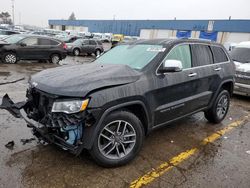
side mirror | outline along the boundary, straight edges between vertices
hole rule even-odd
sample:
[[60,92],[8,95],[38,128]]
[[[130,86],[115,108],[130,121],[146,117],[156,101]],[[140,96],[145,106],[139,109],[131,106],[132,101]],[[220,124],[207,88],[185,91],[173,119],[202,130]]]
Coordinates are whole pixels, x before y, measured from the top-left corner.
[[27,44],[23,42],[18,43],[21,44],[19,45],[23,47],[27,46]]
[[159,73],[174,72],[178,72],[182,71],[182,68],[183,70],[182,62],[178,60],[167,60],[163,63],[163,67],[159,70],[161,72]]

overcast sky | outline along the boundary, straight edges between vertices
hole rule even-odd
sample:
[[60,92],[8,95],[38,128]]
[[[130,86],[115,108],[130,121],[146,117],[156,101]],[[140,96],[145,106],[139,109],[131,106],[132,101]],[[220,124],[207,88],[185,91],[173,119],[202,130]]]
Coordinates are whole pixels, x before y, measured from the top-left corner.
[[[75,13],[77,19],[113,19],[114,15],[116,19],[174,19],[175,16],[178,19],[228,19],[228,17],[232,15],[232,19],[250,19],[250,0],[209,0],[205,1],[201,0],[15,0],[15,23],[17,24],[21,23],[42,26],[47,26],[48,22],[48,19],[68,19],[69,15],[73,12]],[[5,11],[11,12],[11,0],[0,0],[0,12]]]

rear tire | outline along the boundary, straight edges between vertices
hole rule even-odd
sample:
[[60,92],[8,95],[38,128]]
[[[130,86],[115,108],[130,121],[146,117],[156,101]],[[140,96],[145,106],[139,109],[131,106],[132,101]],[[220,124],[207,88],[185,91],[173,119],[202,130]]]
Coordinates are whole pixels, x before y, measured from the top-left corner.
[[95,138],[94,143],[90,152],[91,155],[96,162],[98,164],[105,167],[114,167],[124,165],[131,161],[137,155],[141,148],[143,143],[144,137],[144,130],[141,121],[133,113],[126,111],[117,111],[113,112],[106,117],[99,130]]
[[3,63],[9,64],[13,64],[17,63],[17,55],[13,52],[6,52],[3,57]]
[[79,56],[80,54],[80,50],[77,48],[73,50],[74,57],[75,56]]
[[49,63],[58,64],[60,61],[60,55],[58,54],[52,54],[49,61],[51,62]]
[[230,95],[228,91],[226,90],[222,90],[217,97],[212,107],[208,110],[204,112],[205,116],[205,117],[209,122],[214,123],[220,123],[226,116],[229,109],[230,103]]

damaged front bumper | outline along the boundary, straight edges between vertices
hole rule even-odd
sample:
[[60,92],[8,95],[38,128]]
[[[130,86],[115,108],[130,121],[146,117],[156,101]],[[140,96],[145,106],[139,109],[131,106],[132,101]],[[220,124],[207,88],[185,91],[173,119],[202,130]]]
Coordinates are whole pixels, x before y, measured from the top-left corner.
[[[18,118],[22,118],[26,121],[27,125],[27,127],[32,128],[32,133],[41,141],[43,141],[50,144],[54,144],[64,149],[65,150],[67,150],[76,155],[79,155],[83,149],[83,144],[82,139],[83,131],[82,127],[85,125],[77,125],[77,127],[81,127],[81,129],[77,128],[74,128],[74,130],[70,130],[65,128],[61,128],[47,127],[47,126],[28,117],[28,116],[25,110],[27,103],[26,101],[17,103],[15,103],[11,100],[7,94],[2,98],[2,103],[0,100],[0,109],[4,109],[11,113],[14,117]],[[76,134],[75,130],[80,131],[79,136],[76,143],[72,144],[74,143],[69,142],[70,138],[70,133],[72,136],[72,133],[75,140],[76,138]],[[64,137],[60,136],[54,133],[56,133],[60,132],[60,131],[68,134],[66,140]]]

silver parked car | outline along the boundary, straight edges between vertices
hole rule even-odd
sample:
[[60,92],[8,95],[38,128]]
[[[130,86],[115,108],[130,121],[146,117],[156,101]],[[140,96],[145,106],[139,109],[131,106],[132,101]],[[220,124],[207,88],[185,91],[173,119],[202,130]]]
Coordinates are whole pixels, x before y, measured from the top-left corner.
[[246,41],[248,42],[242,42],[237,45],[236,46],[232,51],[231,54],[231,56],[234,61],[236,68],[236,81],[234,91],[235,94],[250,96],[250,41]]
[[97,57],[98,56],[104,51],[103,46],[101,41],[92,39],[79,39],[71,43],[67,43],[67,50],[68,54],[72,54],[76,56],[79,56],[81,54],[86,54],[90,55],[94,53]]

